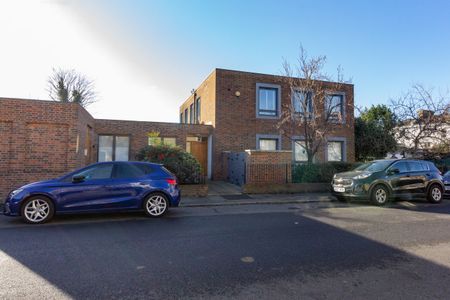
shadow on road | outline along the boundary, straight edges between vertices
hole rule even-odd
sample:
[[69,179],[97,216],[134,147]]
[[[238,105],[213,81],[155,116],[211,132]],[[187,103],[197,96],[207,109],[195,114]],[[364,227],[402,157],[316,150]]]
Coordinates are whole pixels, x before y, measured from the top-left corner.
[[[215,216],[209,217],[148,219],[132,214],[134,219],[117,222],[66,224],[54,224],[50,226],[32,226],[2,229],[0,233],[0,250],[10,257],[70,296],[77,298],[142,297],[169,298],[192,297],[203,295],[224,295],[231,297],[243,291],[245,287],[254,284],[264,284],[294,277],[301,281],[313,277],[321,278],[342,272],[356,272],[370,268],[395,270],[395,266],[403,266],[404,273],[391,272],[389,276],[372,281],[372,286],[388,284],[388,288],[403,290],[406,298],[413,290],[416,297],[424,296],[425,287],[432,285],[436,293],[433,297],[443,296],[450,289],[444,280],[434,281],[432,274],[450,276],[449,269],[383,244],[303,216],[291,213],[277,213]],[[424,270],[415,280],[403,280],[408,272],[416,272]],[[1,268],[0,277],[17,276],[12,270]]]

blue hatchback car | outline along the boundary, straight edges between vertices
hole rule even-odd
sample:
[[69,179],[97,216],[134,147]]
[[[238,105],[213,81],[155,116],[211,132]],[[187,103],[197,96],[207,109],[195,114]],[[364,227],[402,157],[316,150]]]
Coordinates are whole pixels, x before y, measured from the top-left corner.
[[149,217],[159,217],[165,214],[169,208],[178,206],[181,196],[176,177],[161,165],[143,162],[105,162],[91,165],[55,179],[32,183],[21,187],[11,192],[7,197],[4,208],[4,214],[10,216],[21,216],[25,222],[35,224],[47,222],[57,213],[108,212],[126,210],[144,210]]

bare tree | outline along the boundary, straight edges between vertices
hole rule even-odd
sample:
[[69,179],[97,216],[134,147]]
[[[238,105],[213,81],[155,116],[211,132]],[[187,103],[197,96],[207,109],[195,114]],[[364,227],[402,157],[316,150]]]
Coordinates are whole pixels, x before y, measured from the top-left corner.
[[297,139],[300,135],[302,142],[298,144],[304,149],[307,155],[308,163],[312,163],[316,154],[325,143],[330,132],[339,124],[342,126],[348,126],[343,120],[346,103],[343,96],[339,97],[339,94],[335,94],[343,91],[343,85],[349,82],[344,82],[341,67],[337,68],[337,76],[333,81],[333,78],[323,72],[323,68],[326,62],[326,56],[310,57],[301,45],[297,65],[291,65],[286,59],[283,63],[284,79],[289,87],[289,95],[290,103],[283,106],[280,120],[277,125],[280,133],[291,140]]
[[50,98],[56,101],[67,102],[75,102],[85,107],[95,102],[96,100],[96,94],[94,90],[94,82],[79,74],[75,70],[53,69],[53,74],[48,79],[48,90]]
[[398,141],[414,156],[422,155],[431,150],[437,145],[444,146],[449,144],[449,137],[448,130],[450,130],[450,101],[446,93],[437,95],[432,88],[426,88],[421,84],[413,84],[411,89],[395,100],[391,100],[391,106],[399,121],[399,124],[395,130]]

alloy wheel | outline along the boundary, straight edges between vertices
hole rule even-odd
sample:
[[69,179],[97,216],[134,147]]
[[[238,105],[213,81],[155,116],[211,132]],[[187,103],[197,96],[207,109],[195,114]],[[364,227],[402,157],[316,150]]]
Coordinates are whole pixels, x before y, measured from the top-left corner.
[[434,201],[438,202],[440,201],[442,197],[442,193],[440,189],[440,188],[437,187],[433,187],[432,192],[431,190],[431,195]]
[[27,220],[33,223],[37,223],[42,222],[47,219],[50,213],[50,206],[46,201],[42,199],[37,198],[32,200],[27,203],[24,209],[24,215]]
[[375,198],[378,203],[381,204],[385,203],[387,199],[387,195],[386,191],[382,188],[380,188],[376,190],[375,194]]
[[146,209],[149,215],[157,217],[163,215],[167,209],[167,202],[165,198],[163,196],[159,195],[154,195],[150,197],[146,203]]

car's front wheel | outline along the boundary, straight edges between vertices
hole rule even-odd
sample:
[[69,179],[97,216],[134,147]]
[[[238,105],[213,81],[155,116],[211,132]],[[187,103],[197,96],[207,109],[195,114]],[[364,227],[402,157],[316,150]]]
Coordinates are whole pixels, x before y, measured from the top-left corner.
[[41,196],[36,196],[30,198],[26,200],[22,206],[21,215],[24,221],[31,224],[37,224],[44,223],[48,221],[53,217],[54,213],[54,206],[51,200],[45,197]]
[[144,202],[144,208],[147,215],[151,217],[160,217],[164,215],[168,210],[169,204],[167,197],[167,196],[161,193],[154,193],[149,196],[148,196]]
[[389,193],[386,187],[382,185],[378,185],[374,187],[371,194],[371,201],[375,204],[379,206],[385,205],[388,202],[389,198]]
[[429,188],[427,198],[429,202],[434,203],[439,203],[442,201],[443,195],[443,191],[442,187],[437,184],[434,184]]

